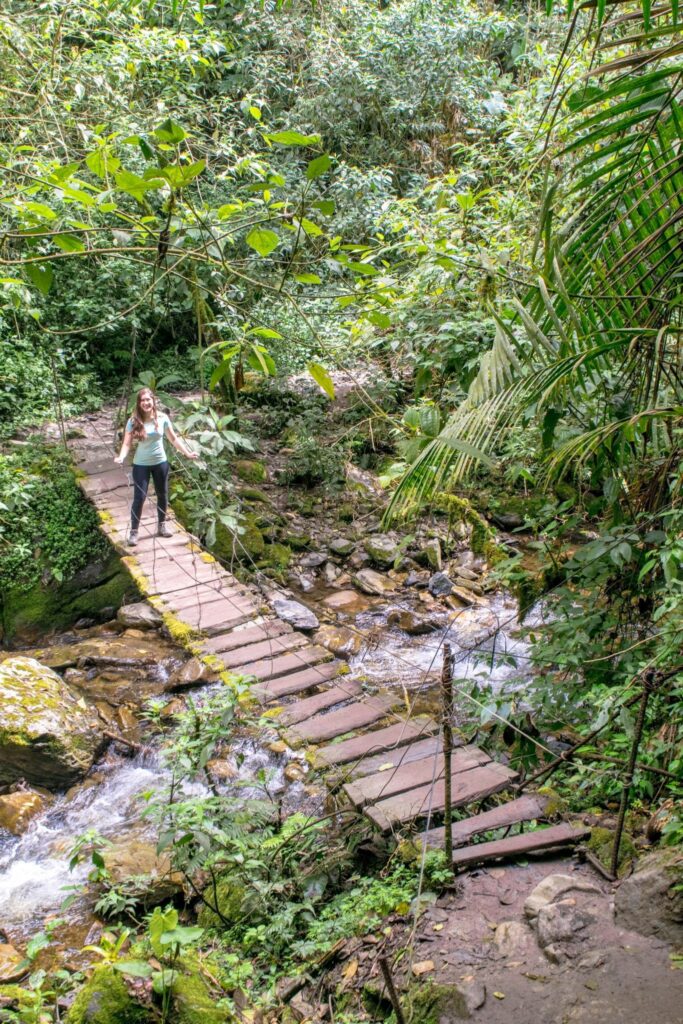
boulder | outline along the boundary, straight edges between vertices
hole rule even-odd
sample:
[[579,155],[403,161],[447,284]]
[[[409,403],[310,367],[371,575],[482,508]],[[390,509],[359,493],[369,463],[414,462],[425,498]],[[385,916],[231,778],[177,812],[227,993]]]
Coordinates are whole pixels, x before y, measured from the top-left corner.
[[239,460],[234,463],[234,471],[236,476],[241,480],[249,484],[257,484],[264,483],[267,479],[267,472],[265,464],[256,460]]
[[299,602],[290,599],[280,598],[276,598],[273,602],[273,609],[276,615],[282,620],[293,626],[295,629],[308,630],[318,629],[319,625],[319,621],[315,614],[308,608]]
[[153,629],[162,625],[163,619],[160,613],[154,608],[146,602],[140,602],[132,604],[125,605],[120,608],[117,613],[117,621],[126,628],[144,630]]
[[364,549],[374,564],[384,567],[389,567],[393,565],[399,554],[399,546],[397,540],[388,535],[381,535],[367,536],[363,542]]
[[524,903],[524,911],[527,918],[533,921],[537,916],[541,908],[552,903],[561,896],[573,890],[582,892],[601,893],[600,887],[584,880],[579,876],[574,876],[563,874],[552,874],[547,876],[534,888]]
[[[536,921],[537,936],[539,944],[544,950],[551,946],[556,948],[559,943],[570,942],[594,920],[593,916],[585,911],[577,908],[573,899],[568,899],[545,905],[540,908]],[[550,958],[556,961],[556,954]]]
[[475,582],[479,579],[479,575],[466,565],[455,563],[451,568],[454,574],[464,580]]
[[91,976],[78,993],[65,1018],[66,1024],[148,1024],[150,1017],[148,1010],[136,1002],[130,995],[122,974],[116,971],[111,964],[101,964],[95,968]]
[[332,539],[329,544],[329,550],[335,555],[341,557],[346,557],[353,553],[355,546],[355,542],[342,536],[339,536]]
[[32,818],[41,813],[48,803],[45,796],[33,790],[20,790],[0,796],[0,830],[4,829],[15,835],[20,835],[25,832]]
[[323,577],[326,584],[333,585],[342,574],[340,569],[332,562],[328,562],[324,565]]
[[428,584],[429,593],[434,597],[441,597],[449,595],[453,589],[453,584],[449,577],[444,572],[436,572],[430,578]]
[[498,924],[494,933],[493,940],[499,952],[504,956],[512,956],[517,954],[524,955],[527,940],[530,935],[529,930],[521,922],[515,921],[505,921]]
[[486,986],[471,975],[455,984],[439,984],[430,981],[426,984],[421,984],[414,992],[411,999],[413,1022],[438,1022],[438,1024],[451,1024],[452,1020],[470,1019],[476,1011],[482,1007],[486,1000]]
[[316,643],[324,646],[337,656],[347,659],[359,653],[362,646],[362,637],[357,633],[344,626],[323,625],[318,631],[313,638]]
[[659,849],[644,855],[638,862],[635,871],[621,882],[615,897],[615,918],[619,926],[677,945],[683,945],[683,852],[680,847]]
[[0,665],[0,784],[11,784],[23,779],[32,784],[54,789],[64,788],[83,776],[92,765],[103,744],[101,736],[96,732],[96,721],[57,674],[34,659],[14,656]]
[[286,545],[293,549],[297,550],[306,549],[311,543],[311,535],[305,532],[292,530],[281,533],[281,539]]
[[429,573],[422,571],[416,571],[414,570],[409,572],[404,582],[405,587],[425,588],[428,586],[429,578]]
[[421,564],[426,566],[434,572],[441,571],[443,567],[442,553],[441,544],[438,538],[433,538],[427,541],[415,558]]
[[394,583],[385,576],[371,569],[362,569],[354,576],[354,581],[361,590],[366,593],[371,595],[382,596],[395,593],[395,588]]
[[151,908],[171,900],[183,891],[183,877],[181,873],[172,871],[170,857],[166,854],[157,855],[156,842],[134,834],[123,838],[103,851],[104,864],[110,875],[110,883],[114,886],[125,885],[127,894],[141,906]]

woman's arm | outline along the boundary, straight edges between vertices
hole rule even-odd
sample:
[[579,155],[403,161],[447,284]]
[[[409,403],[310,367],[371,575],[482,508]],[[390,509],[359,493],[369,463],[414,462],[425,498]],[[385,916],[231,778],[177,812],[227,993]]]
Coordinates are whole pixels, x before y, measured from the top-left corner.
[[131,444],[132,432],[129,430],[127,425],[125,430],[119,455],[114,457],[114,462],[121,465],[125,460],[131,448]]
[[176,433],[169,419],[167,420],[166,429],[169,439],[175,448],[182,454],[190,460],[194,460],[198,458],[198,454],[191,449],[189,447]]

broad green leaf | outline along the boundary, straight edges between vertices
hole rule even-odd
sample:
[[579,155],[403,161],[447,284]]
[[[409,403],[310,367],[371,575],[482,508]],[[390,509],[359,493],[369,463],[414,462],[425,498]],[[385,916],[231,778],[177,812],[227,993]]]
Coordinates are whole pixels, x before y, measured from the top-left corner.
[[330,167],[332,162],[331,158],[328,154],[324,154],[310,161],[307,168],[306,175],[309,180],[313,180],[323,175]]
[[21,208],[28,211],[38,217],[48,220],[52,220],[56,218],[56,213],[49,207],[42,203],[32,201],[28,201],[23,203]]
[[311,273],[303,273],[299,274],[293,274],[296,281],[302,284],[321,284],[321,278],[317,274]]
[[59,248],[66,252],[81,252],[85,250],[85,246],[82,240],[73,235],[67,234],[60,234],[53,237],[52,240]]
[[255,106],[249,106],[249,113],[255,120],[260,121],[262,118],[261,110]]
[[272,328],[256,327],[246,331],[247,336],[255,336],[266,339],[282,339],[284,336]]
[[169,143],[176,144],[184,140],[187,136],[183,128],[178,124],[169,118],[154,130],[154,134],[160,141]]
[[318,144],[320,141],[320,135],[304,135],[298,131],[290,130],[282,131],[264,136],[269,142],[287,146],[309,146]]
[[130,960],[126,961],[118,961],[113,964],[114,969],[122,973],[132,977],[143,978],[151,977],[153,973],[153,969],[146,961],[138,960]]
[[391,319],[385,314],[378,311],[372,311],[366,315],[366,319],[371,323],[376,326],[383,329],[389,328],[391,325]]
[[104,179],[109,174],[113,174],[121,168],[121,161],[116,157],[105,147],[101,147],[86,156],[85,161],[90,170],[97,176]]
[[335,211],[335,202],[332,200],[320,200],[313,203],[313,206],[321,212],[325,216],[332,216]]
[[326,369],[319,364],[315,363],[309,363],[307,368],[310,374],[322,390],[327,394],[330,399],[334,399],[335,395],[334,385],[330,376]]
[[116,185],[120,190],[136,199],[141,200],[144,195],[147,191],[159,189],[164,185],[163,181],[157,177],[155,180],[148,180],[124,169],[120,171],[115,175]]
[[279,239],[277,234],[271,230],[260,227],[254,227],[246,238],[246,243],[262,257],[266,257],[279,245]]
[[42,294],[47,295],[51,288],[53,281],[53,272],[49,263],[26,263],[25,268],[26,274],[34,285]]
[[322,235],[323,233],[322,229],[315,223],[303,217],[300,222],[302,228],[308,237],[317,237]]
[[164,168],[154,172],[154,177],[162,177],[175,189],[181,188],[188,184],[204,170],[206,165],[206,160],[202,159],[189,165],[169,165]]
[[230,372],[231,366],[231,359],[225,359],[216,367],[211,375],[209,382],[209,390],[213,391],[223,378]]
[[247,355],[247,362],[256,372],[260,372],[267,376],[273,375],[276,371],[275,363],[265,350],[258,346],[253,346]]

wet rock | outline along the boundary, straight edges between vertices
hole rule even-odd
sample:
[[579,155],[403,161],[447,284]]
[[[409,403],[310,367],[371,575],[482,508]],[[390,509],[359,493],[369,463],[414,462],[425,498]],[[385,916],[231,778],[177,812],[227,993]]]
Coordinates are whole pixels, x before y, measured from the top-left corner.
[[475,582],[479,579],[479,575],[472,569],[465,565],[455,563],[452,567],[452,571],[456,576],[468,581]]
[[383,567],[388,567],[393,565],[399,553],[399,546],[396,539],[388,535],[369,536],[364,539],[363,544],[365,550],[373,563]]
[[32,789],[25,789],[0,796],[0,829],[4,829],[15,835],[20,835],[24,833],[33,817],[41,813],[47,805],[46,796]]
[[483,594],[483,589],[479,583],[477,583],[458,575],[455,579],[455,583],[459,589],[462,589],[480,596]]
[[329,544],[330,551],[335,555],[341,557],[346,557],[352,554],[356,546],[354,541],[351,540],[342,536],[339,536],[332,539]]
[[74,782],[89,770],[103,744],[97,731],[95,719],[56,673],[33,659],[24,657],[13,657],[0,665],[0,783],[13,783],[23,779],[32,784],[54,789],[62,788]]
[[354,491],[369,497],[383,497],[383,491],[376,478],[372,473],[363,470],[355,466],[351,463],[347,463],[345,470],[347,486],[349,491]]
[[299,563],[301,567],[311,569],[318,568],[324,564],[327,560],[327,554],[321,551],[309,552],[301,558]]
[[144,630],[153,629],[162,625],[163,621],[161,614],[154,608],[146,602],[140,602],[133,604],[125,605],[120,608],[117,613],[117,621],[123,626],[128,628]]
[[[126,707],[118,707],[116,714],[116,724],[121,733],[126,735],[129,739],[138,739],[140,732],[140,722],[134,713]],[[165,707],[162,712],[162,716],[166,709]]]
[[366,598],[359,594],[354,590],[342,590],[325,598],[323,603],[331,609],[351,615],[357,614],[366,610],[370,604]]
[[359,588],[364,592],[371,595],[381,596],[395,593],[395,587],[393,582],[385,576],[371,569],[362,569],[354,576],[354,581]]
[[170,856],[165,854],[157,855],[156,842],[134,835],[121,839],[113,845],[105,849],[102,854],[106,869],[110,874],[111,884],[117,886],[126,883],[126,891],[142,906],[149,908],[159,905],[173,898],[183,891],[183,877],[181,873],[172,871]]
[[441,597],[449,595],[453,589],[453,584],[449,577],[444,572],[437,572],[430,577],[428,584],[429,593],[434,597]]
[[21,955],[17,949],[12,945],[8,943],[0,943],[0,983],[10,983],[18,981],[28,972],[29,968],[25,957]]
[[362,644],[362,639],[357,632],[351,630],[345,626],[323,625],[313,637],[315,643],[324,646],[337,656],[347,659],[355,655],[360,651]]
[[535,887],[527,898],[524,905],[524,913],[528,919],[534,920],[542,907],[551,903],[572,890],[593,893],[600,893],[601,891],[597,886],[578,877],[564,874],[550,874]]
[[514,530],[523,526],[524,519],[519,513],[503,511],[489,514],[491,519],[495,525],[504,530]]
[[193,686],[198,684],[216,680],[217,674],[202,661],[196,657],[192,657],[188,661],[173,672],[169,680],[169,685],[173,688],[181,688]]
[[644,855],[639,861],[634,872],[622,881],[615,895],[615,918],[619,926],[678,945],[683,945],[683,851],[679,847],[660,849]]
[[239,776],[239,772],[236,766],[230,761],[216,758],[207,762],[206,768],[212,782],[219,783],[231,780]]
[[105,670],[94,675],[90,673],[83,673],[81,678],[75,683],[75,688],[95,704],[106,703],[114,707],[127,703],[139,705],[149,698],[157,696],[165,691],[167,684],[161,680],[147,677],[146,673],[132,669],[114,670]]
[[273,610],[277,616],[297,629],[306,630],[310,630],[317,629],[320,625],[317,616],[308,608],[299,602],[290,599],[278,598],[273,601]]
[[296,761],[290,761],[286,766],[284,770],[284,776],[287,781],[292,782],[299,781],[304,778],[306,771],[303,765]]
[[402,609],[390,609],[387,618],[388,623],[392,625],[398,625],[398,627],[410,635],[421,635],[429,633],[439,628],[440,624],[435,616],[422,616],[417,613],[410,610]]

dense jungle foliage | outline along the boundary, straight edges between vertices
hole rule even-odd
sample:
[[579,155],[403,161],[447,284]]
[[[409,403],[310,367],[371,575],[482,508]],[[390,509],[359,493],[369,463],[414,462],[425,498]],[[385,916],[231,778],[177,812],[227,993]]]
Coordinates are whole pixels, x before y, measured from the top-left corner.
[[[577,808],[618,801],[635,724],[634,695],[651,688],[634,794],[644,804],[672,801],[665,839],[683,841],[683,756],[683,510],[681,312],[682,76],[678,6],[588,0],[572,9],[474,0],[349,0],[324,3],[307,0],[8,0],[0,14],[0,584],[30,587],[43,570],[58,580],[82,567],[86,554],[72,520],[78,499],[60,480],[64,457],[20,446],[35,425],[127,398],[137,382],[202,394],[183,414],[215,468],[192,470],[177,493],[195,530],[210,541],[240,521],[239,498],[229,480],[229,460],[252,444],[241,414],[262,403],[277,437],[295,406],[301,427],[291,473],[312,486],[343,475],[344,461],[368,450],[388,496],[386,523],[407,529],[424,514],[452,515],[458,497],[514,533],[494,571],[518,595],[535,677],[522,702],[478,685],[482,724],[495,717],[500,737],[528,770],[537,769],[539,732],[575,740],[610,721],[607,733],[553,779]],[[199,812],[193,802],[151,808],[181,871],[233,868],[230,885],[214,878],[214,897],[196,929],[157,909],[128,964],[131,975],[153,979],[167,1020],[176,965],[187,961],[204,928],[224,935],[211,963],[232,990],[244,986],[265,1003],[277,977],[417,895],[414,869],[392,862],[383,878],[360,877],[333,838],[321,869],[320,825],[273,825],[272,807],[255,802],[241,817],[218,798]],[[360,375],[362,400],[354,443],[319,453],[333,370]],[[174,742],[187,779],[202,773],[218,728],[233,721],[235,694],[219,708],[192,709]],[[287,392],[283,379],[306,372],[321,394],[307,401]],[[133,925],[125,891],[115,891],[103,909]],[[45,521],[46,568],[31,558]],[[247,920],[233,918],[237,888],[250,907]],[[20,1020],[46,1020],[39,995]],[[435,889],[447,879],[438,860],[427,866]],[[95,838],[78,853],[99,863]],[[524,618],[542,599],[547,615]],[[104,971],[120,954],[103,953]]]

